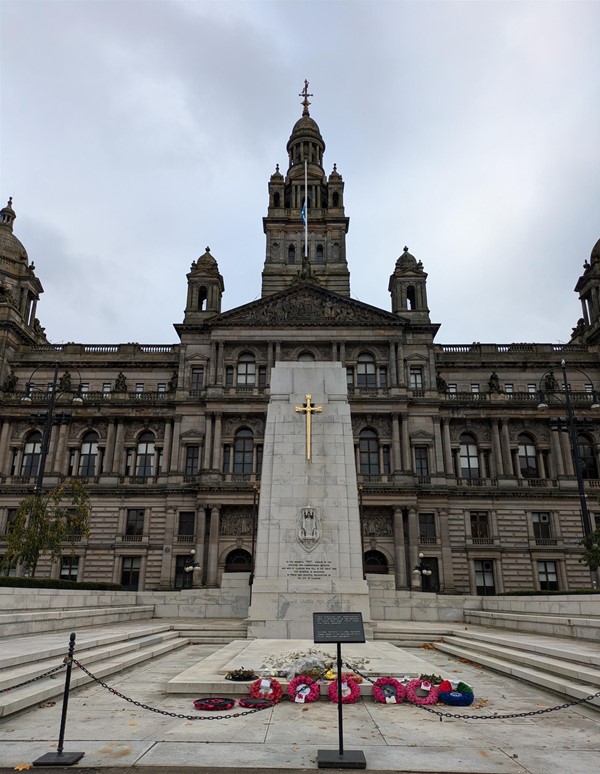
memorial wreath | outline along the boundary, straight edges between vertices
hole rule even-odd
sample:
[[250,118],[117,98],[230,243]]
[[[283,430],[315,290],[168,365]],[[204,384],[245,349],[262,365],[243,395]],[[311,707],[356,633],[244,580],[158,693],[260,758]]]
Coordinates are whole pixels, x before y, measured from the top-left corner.
[[438,697],[438,689],[428,681],[416,679],[410,681],[406,687],[406,700],[414,704],[421,705],[427,705],[436,704]]
[[256,680],[250,687],[250,696],[254,698],[265,699],[269,700],[272,703],[277,703],[281,700],[283,691],[280,683],[275,679],[271,677],[267,677]]
[[[342,704],[356,703],[360,697],[360,689],[357,683],[352,678],[347,678],[342,681],[341,686],[341,698]],[[339,699],[338,686],[337,680],[329,684],[328,692],[329,698],[333,703],[338,703]]]
[[457,683],[451,681],[445,680],[438,686],[438,698],[443,704],[454,706],[468,706],[472,704],[474,700],[474,694],[472,688],[467,684],[461,681]]
[[314,680],[310,677],[305,675],[299,675],[290,681],[287,688],[288,695],[291,701],[299,703],[309,703],[314,702],[319,698],[320,690],[318,682]]
[[391,677],[379,677],[373,685],[372,694],[376,702],[392,704],[399,704],[404,700],[406,692],[402,683],[395,678]]
[[208,697],[196,699],[193,703],[196,710],[221,711],[228,710],[234,707],[235,703],[234,699],[223,697]]

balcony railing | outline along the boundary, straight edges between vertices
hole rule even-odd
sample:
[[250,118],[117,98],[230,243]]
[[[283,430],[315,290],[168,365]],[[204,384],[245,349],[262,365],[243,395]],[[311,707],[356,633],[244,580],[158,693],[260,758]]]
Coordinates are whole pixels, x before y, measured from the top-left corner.
[[196,539],[194,535],[177,535],[175,538],[175,542],[178,543],[194,543]]

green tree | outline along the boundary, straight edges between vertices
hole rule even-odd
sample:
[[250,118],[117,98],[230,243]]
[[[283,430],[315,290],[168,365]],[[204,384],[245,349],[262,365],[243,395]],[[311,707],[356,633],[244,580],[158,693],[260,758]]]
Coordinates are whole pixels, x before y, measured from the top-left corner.
[[69,479],[47,493],[29,495],[19,504],[14,521],[6,538],[7,546],[2,562],[2,567],[9,568],[20,564],[26,573],[34,577],[40,556],[47,551],[51,560],[59,559],[64,550],[65,544],[69,545],[72,553],[77,539],[88,536],[91,507],[89,497],[82,483],[77,479]]
[[580,542],[583,546],[582,558],[580,558],[580,562],[588,566],[591,571],[594,571],[600,567],[600,525],[584,539]]

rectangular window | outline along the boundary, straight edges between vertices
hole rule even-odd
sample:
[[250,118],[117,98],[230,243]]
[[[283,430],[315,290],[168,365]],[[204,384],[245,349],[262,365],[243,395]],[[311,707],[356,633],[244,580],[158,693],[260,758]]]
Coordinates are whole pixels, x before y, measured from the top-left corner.
[[158,383],[157,388],[157,392],[160,393],[165,393],[167,388],[167,387],[166,383]]
[[550,516],[549,512],[533,512],[532,517],[534,536],[536,540],[547,540],[552,538],[552,534]]
[[131,557],[123,556],[122,561],[121,584],[124,590],[131,591],[138,591],[141,564],[141,557]]
[[181,511],[179,514],[178,537],[193,537],[195,533],[195,512],[191,511]]
[[111,391],[111,383],[103,383],[102,388],[102,392],[105,393],[110,393]]
[[594,389],[592,384],[588,383],[587,382],[584,386],[584,389],[586,393],[591,394],[593,393]]
[[348,388],[353,388],[354,384],[354,369],[351,367],[347,367],[346,370],[347,384]]
[[85,396],[88,392],[89,394],[90,387],[89,383],[81,383],[79,389],[81,396]]
[[136,383],[135,386],[135,392],[139,394],[139,393],[143,393],[144,389],[144,383]]
[[13,528],[14,523],[16,519],[17,512],[17,508],[8,508],[7,511],[5,527],[4,534],[9,535]]
[[191,375],[191,390],[197,390],[202,389],[204,385],[204,366],[197,366],[192,368]]
[[449,383],[448,386],[448,393],[452,394],[456,394],[458,392],[456,383]]
[[435,541],[436,535],[435,514],[431,513],[419,513],[419,536],[421,541]]
[[383,473],[387,475],[391,473],[390,454],[390,446],[385,445],[381,447],[382,449],[382,463]]
[[226,366],[226,372],[225,377],[226,375],[225,383],[226,387],[233,387],[234,381],[234,371],[233,366]]
[[559,590],[557,571],[557,565],[555,561],[538,561],[538,577],[541,590]]
[[127,536],[140,537],[143,535],[144,529],[144,517],[145,513],[144,509],[128,509],[127,512],[126,528],[125,532]]
[[199,455],[200,447],[197,445],[190,445],[186,447],[185,475],[196,475],[199,467]]
[[133,457],[134,453],[133,449],[126,449],[125,474],[126,476],[132,475],[133,465]]
[[258,386],[260,389],[264,389],[266,385],[266,366],[263,365],[258,367]]
[[230,471],[231,449],[230,444],[223,447],[223,473],[228,474]]
[[494,573],[493,560],[475,560],[474,563],[476,590],[477,595],[494,595],[495,593]]
[[429,476],[428,449],[426,446],[418,446],[414,448],[415,460],[415,473],[419,476]]
[[[159,475],[162,471],[163,455],[163,448],[156,448],[156,471],[155,475]],[[150,468],[148,475],[151,475],[152,472]]]
[[527,387],[527,392],[530,394],[536,394],[537,392],[537,385],[535,384],[528,384]]
[[61,580],[73,581],[77,581],[78,577],[79,561],[79,556],[66,556],[61,558],[60,577]]
[[379,388],[387,388],[388,384],[388,371],[387,366],[380,366],[379,371]]
[[504,387],[504,390],[506,394],[512,394],[514,391],[514,385],[509,383],[506,383]]
[[259,475],[260,473],[262,468],[263,456],[263,445],[257,445],[256,448],[257,469],[256,471]]
[[73,477],[75,474],[75,469],[76,451],[72,449],[69,452],[68,475]]
[[474,394],[478,394],[480,391],[480,385],[478,384],[473,383],[470,385],[471,389],[471,393]]
[[489,520],[489,515],[487,511],[471,511],[470,514],[471,536],[474,540],[482,539],[486,539],[490,537]]
[[175,589],[192,588],[193,580],[193,572],[186,572],[185,569],[189,565],[191,556],[187,555],[181,555],[176,557],[175,580]]
[[421,368],[411,367],[409,370],[409,385],[410,389],[421,390],[423,389],[423,372]]

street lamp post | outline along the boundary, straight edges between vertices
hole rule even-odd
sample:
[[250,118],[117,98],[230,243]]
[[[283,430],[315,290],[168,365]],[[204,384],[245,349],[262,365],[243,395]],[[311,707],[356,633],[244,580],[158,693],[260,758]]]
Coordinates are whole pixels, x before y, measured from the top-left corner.
[[201,573],[201,567],[200,563],[196,562],[195,557],[196,553],[195,549],[191,549],[189,557],[186,557],[186,561],[184,565],[184,573],[188,574],[190,578],[190,587],[194,587],[194,581],[195,573]]
[[427,577],[432,575],[432,570],[428,568],[424,560],[424,554],[421,552],[419,552],[418,557],[419,561],[413,570],[413,575],[419,578],[420,586],[421,590],[423,590],[423,576],[427,576]]
[[[572,398],[567,376],[566,363],[564,359],[560,363],[563,382],[564,404],[566,411],[566,420],[551,418],[550,423],[551,429],[557,431],[566,431],[568,434],[577,483],[583,534],[583,544],[588,547],[593,527],[591,517],[589,512],[585,490],[581,457],[577,435],[577,422],[575,418]],[[539,409],[549,408],[545,398],[544,391],[540,389],[540,398]],[[592,388],[592,409],[600,409],[598,401],[596,391]],[[595,572],[590,569],[592,580],[592,585],[595,585]],[[588,375],[581,371],[587,380],[591,383]],[[547,375],[543,374],[542,379]],[[557,398],[561,404],[561,399]]]

